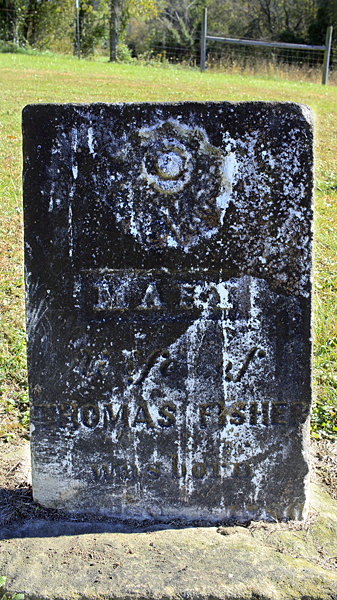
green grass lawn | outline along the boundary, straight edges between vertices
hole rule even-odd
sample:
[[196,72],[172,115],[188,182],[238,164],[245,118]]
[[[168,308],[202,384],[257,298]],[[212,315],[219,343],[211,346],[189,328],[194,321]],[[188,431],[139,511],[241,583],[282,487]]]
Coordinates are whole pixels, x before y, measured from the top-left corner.
[[79,61],[71,57],[11,54],[0,54],[0,271],[0,373],[1,411],[7,415],[0,427],[0,437],[10,439],[17,427],[17,418],[20,414],[22,426],[26,427],[28,420],[25,351],[21,172],[21,111],[25,104],[43,102],[107,102],[213,100],[245,101],[249,100],[288,101],[304,103],[311,107],[315,115],[316,131],[316,232],[315,255],[315,310],[314,337],[315,401],[312,423],[313,436],[337,436],[337,167],[337,87],[328,87],[301,81],[291,82],[279,79],[207,72],[202,75],[199,71],[167,66],[110,64],[106,62]]

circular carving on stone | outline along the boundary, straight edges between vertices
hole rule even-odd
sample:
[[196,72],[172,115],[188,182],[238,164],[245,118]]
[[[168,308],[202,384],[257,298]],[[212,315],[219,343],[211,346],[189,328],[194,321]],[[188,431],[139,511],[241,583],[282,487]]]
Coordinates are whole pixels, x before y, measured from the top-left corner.
[[168,141],[166,139],[161,146],[154,153],[151,147],[142,160],[142,171],[143,177],[159,191],[164,194],[174,194],[181,191],[184,187],[191,179],[192,167],[191,153],[177,140]]
[[186,251],[201,242],[203,238],[209,238],[217,233],[222,222],[230,198],[233,170],[230,158],[222,150],[210,144],[205,132],[199,128],[185,126],[178,122],[171,120],[154,127],[140,129],[131,136],[121,156],[131,164],[127,178],[121,185],[116,198],[116,213],[118,225],[126,232],[131,234],[146,247],[180,247]]
[[183,169],[183,160],[179,153],[174,147],[172,150],[165,153],[159,154],[155,162],[155,166],[158,174],[161,179],[177,180]]

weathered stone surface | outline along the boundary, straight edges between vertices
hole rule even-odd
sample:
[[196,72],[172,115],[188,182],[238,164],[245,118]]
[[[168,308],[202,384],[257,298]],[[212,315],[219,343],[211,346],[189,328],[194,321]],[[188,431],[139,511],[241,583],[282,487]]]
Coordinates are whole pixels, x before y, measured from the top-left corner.
[[26,599],[43,600],[103,599],[124,600],[144,600],[144,598],[160,600],[296,600],[335,600],[337,596],[337,518],[336,503],[314,484],[310,496],[311,512],[305,523],[254,523],[249,527],[197,527],[178,529],[173,521],[165,530],[121,529],[119,524],[30,521],[18,530],[10,532],[12,539],[3,540],[0,530],[0,573],[6,577],[6,593],[23,592]]
[[120,516],[221,520],[233,518],[300,518],[305,514],[308,473],[308,425],[311,396],[310,345],[312,210],[312,126],[310,109],[293,104],[231,103],[29,106],[23,112],[24,150],[24,186],[29,383],[32,406],[33,489],[35,499],[45,506]]

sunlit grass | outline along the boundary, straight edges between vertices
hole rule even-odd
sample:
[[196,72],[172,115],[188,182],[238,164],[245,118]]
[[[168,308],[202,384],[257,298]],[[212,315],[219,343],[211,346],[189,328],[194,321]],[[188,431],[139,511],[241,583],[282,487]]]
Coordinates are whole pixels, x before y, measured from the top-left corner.
[[[25,104],[43,102],[106,102],[212,100],[246,101],[250,100],[299,102],[310,106],[314,111],[316,127],[316,168],[317,180],[316,213],[315,276],[316,283],[315,300],[314,342],[315,398],[313,414],[313,434],[317,436],[337,436],[337,301],[336,297],[337,271],[337,88],[298,80],[289,82],[273,76],[236,74],[228,75],[219,72],[201,74],[198,70],[151,64],[112,64],[102,61],[79,61],[73,57],[61,57],[54,55],[42,55],[0,54],[0,271],[0,386],[3,410],[9,415],[21,414],[23,426],[27,425],[27,392],[25,353],[21,173],[21,111]],[[0,427],[0,436],[10,434]]]

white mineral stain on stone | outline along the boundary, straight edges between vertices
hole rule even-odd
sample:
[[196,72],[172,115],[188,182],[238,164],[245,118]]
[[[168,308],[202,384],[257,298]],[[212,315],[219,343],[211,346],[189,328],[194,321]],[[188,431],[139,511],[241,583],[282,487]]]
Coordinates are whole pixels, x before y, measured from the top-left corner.
[[47,468],[51,471],[48,474],[34,469],[32,467],[32,478],[33,494],[34,500],[43,506],[60,509],[67,507],[69,501],[78,496],[81,491],[85,489],[85,482],[69,477],[60,476],[61,471],[59,464],[55,464],[55,474],[54,476],[52,466],[50,463]]
[[[26,303],[26,333],[27,339],[32,340],[38,328],[42,324],[44,331],[47,326],[50,328],[50,324],[48,318],[48,309],[46,301],[43,298],[36,306],[32,308],[31,303]],[[27,298],[32,298],[34,292],[31,288],[27,294]],[[26,277],[26,283],[27,289],[29,286],[29,278]]]
[[156,166],[159,174],[163,179],[173,179],[177,177],[181,173],[183,166],[183,162],[182,158],[178,153],[173,151],[163,154],[159,155],[156,162]]
[[300,108],[304,117],[309,124],[313,127],[314,125],[314,116],[311,108],[310,108],[306,105],[302,105],[304,104],[300,105]]
[[54,201],[53,197],[55,186],[55,182],[52,182],[50,192],[49,210],[49,212],[52,212],[53,208]]
[[216,201],[217,206],[221,212],[220,219],[221,225],[223,225],[225,214],[231,199],[232,188],[232,184],[235,178],[237,171],[238,167],[235,155],[232,151],[228,156],[224,159],[222,169],[222,183],[221,192],[219,196],[217,196]]
[[69,256],[72,257],[73,253],[73,231],[72,212],[72,206],[73,205],[69,204],[68,213],[68,227],[69,247]]
[[75,127],[71,130],[72,144],[72,149],[75,153],[77,151],[78,143],[78,131],[76,127]]
[[175,239],[170,235],[168,235],[167,238],[167,246],[170,247],[174,248],[178,247],[178,243],[176,239]]
[[88,143],[89,151],[95,158],[96,154],[94,148],[94,139],[93,128],[89,126],[87,134],[88,138]]
[[[311,249],[306,236],[301,233],[302,226],[306,230],[306,224],[311,218],[311,208],[299,204],[299,198],[304,199],[308,190],[303,178],[295,180],[294,175],[299,169],[303,170],[298,155],[299,151],[297,137],[293,134],[293,143],[291,140],[281,146],[277,155],[272,153],[266,143],[261,152],[257,142],[260,137],[260,132],[249,132],[235,142],[229,143],[230,149],[236,148],[241,151],[235,153],[236,165],[236,180],[240,179],[243,184],[243,190],[238,194],[232,192],[232,200],[237,209],[240,216],[240,222],[231,224],[231,233],[236,234],[238,239],[242,238],[242,248],[246,250],[243,256],[247,269],[253,267],[257,260],[265,266],[265,271],[269,270],[269,265],[277,261],[278,268],[275,277],[281,277],[281,282],[287,267],[287,258],[292,247],[297,249],[296,255],[302,266],[302,277],[297,281],[298,293],[306,297],[308,292],[304,289],[309,283],[311,274],[309,269],[305,268],[305,263],[309,264],[309,257]],[[247,217],[245,213],[245,204],[249,199],[251,193],[256,194],[258,190],[256,210],[249,213],[249,227],[254,226],[255,217],[263,218],[266,225],[260,240],[255,238],[253,248],[246,240],[245,230],[248,224]],[[272,230],[269,235],[269,226],[274,224],[275,218],[274,214],[273,185],[276,178],[283,187],[284,192],[281,197],[279,211],[281,215],[288,214],[288,219],[281,218],[278,226],[280,230],[276,233]],[[259,153],[264,160],[269,162],[271,172],[261,170],[259,162]],[[257,221],[256,228],[262,228]],[[228,139],[225,133],[224,140]]]

